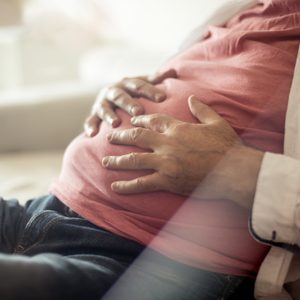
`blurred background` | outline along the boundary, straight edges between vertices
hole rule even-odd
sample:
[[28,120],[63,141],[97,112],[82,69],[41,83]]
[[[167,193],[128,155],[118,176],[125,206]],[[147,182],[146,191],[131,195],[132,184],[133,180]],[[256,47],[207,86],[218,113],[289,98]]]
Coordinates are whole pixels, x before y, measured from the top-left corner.
[[28,87],[78,81],[85,83],[99,84],[116,80],[120,76],[119,72],[129,75],[139,72],[153,72],[164,58],[176,51],[178,46],[191,30],[199,24],[202,18],[214,9],[214,0],[209,5],[203,0],[145,0],[141,1],[133,0],[0,0],[0,60],[1,66],[0,75],[0,87],[2,91],[19,87]]
[[9,197],[13,196],[25,199],[46,192],[49,182],[58,175],[63,150],[73,137],[82,130],[82,125],[100,88],[109,83],[117,81],[126,76],[150,74],[156,71],[163,61],[175,53],[182,42],[191,30],[203,22],[221,3],[216,0],[121,0],[0,0],[0,196]]

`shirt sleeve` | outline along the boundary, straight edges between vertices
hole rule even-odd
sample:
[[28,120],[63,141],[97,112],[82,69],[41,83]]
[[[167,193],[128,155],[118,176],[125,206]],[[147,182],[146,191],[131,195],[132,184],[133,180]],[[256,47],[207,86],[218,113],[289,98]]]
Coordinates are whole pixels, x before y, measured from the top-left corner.
[[278,154],[266,153],[264,157],[258,179],[252,213],[250,220],[250,230],[255,239],[261,242],[289,248],[290,247],[299,249],[300,243],[300,161],[287,156]]

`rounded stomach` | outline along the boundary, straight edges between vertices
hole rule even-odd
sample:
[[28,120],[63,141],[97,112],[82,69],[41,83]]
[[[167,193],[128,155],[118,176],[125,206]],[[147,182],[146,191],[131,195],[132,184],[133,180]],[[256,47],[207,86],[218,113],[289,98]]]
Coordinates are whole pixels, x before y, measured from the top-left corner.
[[[77,176],[75,187],[80,190],[83,194],[95,195],[110,203],[110,205],[119,209],[125,209],[132,213],[145,215],[164,221],[170,217],[184,201],[184,197],[166,192],[159,192],[136,195],[124,196],[112,192],[111,185],[114,181],[123,180],[130,180],[154,172],[151,170],[135,171],[129,170],[110,170],[103,167],[101,163],[104,156],[117,156],[135,152],[148,152],[148,150],[143,149],[132,146],[114,145],[109,143],[106,136],[114,130],[122,130],[134,127],[130,123],[130,115],[118,109],[117,113],[122,120],[121,126],[113,130],[111,126],[102,121],[99,132],[95,137],[89,138],[83,134],[76,138],[69,146],[65,154],[63,172],[67,177],[71,173],[76,173],[80,172],[80,176]],[[190,85],[180,80],[167,80],[165,84],[159,87],[165,90],[168,96],[164,102],[160,103],[155,103],[145,99],[139,99],[145,109],[145,114],[160,113],[167,114],[183,121],[196,122],[188,108],[187,101],[189,95],[192,94]],[[176,84],[176,96],[171,92]]]
[[[144,236],[153,237],[164,227],[170,236],[198,249],[194,251],[196,261],[200,260],[196,253],[205,248],[221,257],[233,257],[239,261],[249,262],[251,266],[261,260],[266,251],[265,247],[259,245],[253,240],[248,231],[248,212],[228,201],[225,194],[223,199],[208,200],[197,197],[185,197],[167,192],[157,192],[126,195],[115,194],[111,189],[111,185],[114,181],[129,180],[148,174],[151,170],[141,171],[109,170],[102,167],[102,158],[111,155],[123,155],[128,153],[146,151],[137,147],[113,145],[108,142],[107,135],[113,131],[131,128],[130,117],[124,112],[118,109],[117,114],[122,118],[121,127],[113,129],[103,121],[97,136],[91,139],[82,134],[72,142],[66,152],[60,180],[60,184],[68,182],[72,187],[65,197],[72,198],[73,191],[83,195],[85,200],[80,203],[87,209],[90,205],[94,211],[88,213],[96,224],[100,224],[98,216],[102,215],[105,221],[100,225],[109,224],[108,229],[146,244],[150,240]],[[248,109],[241,101],[239,95],[239,90],[233,91],[231,98],[214,92],[211,86],[200,80],[183,78],[166,80],[159,88],[164,89],[168,97],[164,102],[158,104],[144,99],[139,99],[145,108],[145,114],[160,113],[167,114],[183,121],[198,123],[188,108],[187,99],[192,94],[212,107],[233,125],[237,124],[241,128],[250,122],[246,119],[252,115],[244,112]],[[167,237],[158,249],[165,253],[172,250],[169,246],[170,241]],[[252,97],[251,102],[248,106],[249,112],[253,111],[252,107],[260,103],[260,97]],[[134,229],[128,233],[128,226],[125,234],[118,220],[126,220],[126,224]],[[73,209],[75,199],[68,199],[67,203]],[[255,130],[252,136],[259,136]],[[268,132],[262,131],[265,137]],[[108,213],[103,216],[103,210]],[[186,261],[182,257],[181,261]]]

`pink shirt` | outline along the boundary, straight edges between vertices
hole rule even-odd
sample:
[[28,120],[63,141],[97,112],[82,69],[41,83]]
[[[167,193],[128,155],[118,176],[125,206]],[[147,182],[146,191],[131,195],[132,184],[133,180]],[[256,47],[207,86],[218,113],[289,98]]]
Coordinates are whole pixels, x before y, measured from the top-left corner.
[[[247,144],[260,149],[280,153],[283,149],[284,127],[288,98],[292,80],[300,37],[300,5],[298,1],[266,0],[263,3],[236,16],[223,27],[210,27],[207,37],[167,63],[164,68],[174,67],[179,75],[179,79],[168,79],[160,86],[168,95],[167,100],[159,104],[140,99],[147,113],[162,112],[188,122],[196,122],[187,107],[187,97],[193,94],[216,110],[228,121]],[[110,145],[105,137],[112,131],[111,127],[102,122],[99,134],[93,138],[88,138],[82,135],[75,139],[66,150],[62,171],[59,179],[52,185],[51,190],[58,198],[76,212],[90,221],[114,233],[147,245],[156,237],[150,246],[167,256],[189,265],[207,270],[237,275],[253,275],[257,270],[268,249],[254,241],[248,232],[248,212],[226,200],[226,195],[221,199],[209,200],[182,197],[171,193],[161,192],[124,196],[113,193],[110,186],[113,181],[131,179],[146,173],[137,171],[113,171],[104,169],[101,164],[102,157],[109,155],[119,155],[143,150],[134,147]],[[118,111],[123,122],[119,129],[130,127],[128,114]]]

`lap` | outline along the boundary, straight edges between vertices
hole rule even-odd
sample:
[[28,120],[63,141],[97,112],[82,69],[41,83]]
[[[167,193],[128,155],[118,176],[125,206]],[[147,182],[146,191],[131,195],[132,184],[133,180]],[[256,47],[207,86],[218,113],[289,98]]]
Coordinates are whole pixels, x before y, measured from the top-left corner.
[[253,286],[250,284],[254,281],[243,277],[215,273],[190,267],[171,260],[155,252],[150,249],[146,249],[140,256],[125,272],[114,286],[109,291],[103,299],[108,300],[120,299],[125,300],[137,300],[141,299],[148,300],[156,299],[173,300],[225,300],[234,299],[236,293],[240,287],[243,287],[236,299],[253,300]]
[[[228,299],[242,283],[245,278],[207,272],[186,266],[169,259],[150,249],[144,251],[144,246],[132,241],[113,234],[98,227],[68,210],[60,201],[53,196],[47,196],[28,202],[24,208],[15,201],[0,201],[0,211],[1,233],[0,252],[5,253],[0,255],[0,294],[5,296],[6,300],[23,299],[101,299],[159,299],[188,299],[193,300]],[[6,255],[11,252],[15,255]]]
[[0,294],[8,300],[13,299],[98,299],[118,278],[133,260],[140,254],[145,247],[137,243],[115,235],[92,224],[86,220],[73,213],[57,199],[51,195],[33,200],[28,202],[25,207],[20,206],[17,201],[0,201],[0,217],[1,227],[0,256]]
[[93,255],[65,256],[49,253],[43,253],[32,256],[14,255],[0,254],[0,292],[2,299],[11,300],[54,300],[87,300],[85,299],[98,300],[108,290],[119,277],[127,266],[113,259],[109,259],[105,256]]
[[175,300],[221,300],[238,299],[253,300],[251,282],[241,290],[237,292],[247,278],[213,273],[200,270],[193,270],[176,262],[171,262],[165,258],[159,259],[159,264],[153,259],[152,252],[148,258],[143,254],[135,261],[131,265],[122,263],[118,260],[99,255],[79,255],[63,256],[55,254],[43,253],[31,257],[16,255],[0,255],[0,294],[7,300],[46,300],[50,299],[65,300],[103,299],[108,300],[150,300],[154,299]]

